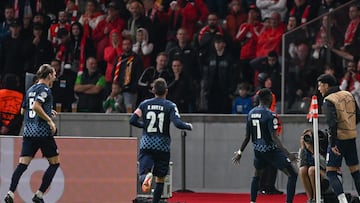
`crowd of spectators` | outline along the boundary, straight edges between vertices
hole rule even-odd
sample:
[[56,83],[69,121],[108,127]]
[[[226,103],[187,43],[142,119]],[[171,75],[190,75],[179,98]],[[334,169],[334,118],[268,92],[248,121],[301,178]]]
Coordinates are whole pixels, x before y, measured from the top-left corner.
[[[19,78],[19,92],[24,93],[26,86],[26,75],[33,74],[41,64],[48,63],[56,67],[58,78],[53,88],[54,96],[54,105],[61,102],[62,112],[72,112],[72,103],[77,103],[77,112],[132,112],[139,102],[151,96],[152,82],[162,76],[169,84],[169,97],[177,104],[181,113],[243,113],[250,105],[247,99],[246,106],[238,106],[241,98],[250,98],[261,84],[259,75],[264,72],[272,84],[270,88],[280,103],[282,69],[280,61],[285,57],[285,93],[286,109],[291,113],[297,102],[306,100],[316,93],[316,78],[330,67],[341,84],[345,87],[345,82],[351,80],[347,85],[360,84],[357,77],[348,73],[346,64],[350,61],[359,68],[358,57],[360,41],[360,5],[352,4],[336,13],[337,17],[330,15],[324,15],[318,23],[302,26],[318,16],[331,12],[350,0],[187,0],[29,0],[24,1],[2,0],[0,6],[0,82],[10,73]],[[282,38],[285,33],[292,33],[286,35],[286,44],[282,47]],[[352,68],[353,75],[359,74],[356,68]]]

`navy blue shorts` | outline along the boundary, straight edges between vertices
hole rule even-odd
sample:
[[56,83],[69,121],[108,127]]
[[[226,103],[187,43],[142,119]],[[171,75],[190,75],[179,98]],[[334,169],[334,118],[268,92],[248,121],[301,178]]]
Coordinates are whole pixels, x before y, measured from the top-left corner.
[[27,156],[34,157],[37,151],[40,149],[42,153],[43,157],[49,158],[59,155],[58,150],[54,137],[50,136],[48,137],[23,137],[21,156]]
[[259,170],[264,169],[266,166],[271,165],[272,165],[278,169],[284,169],[290,167],[292,167],[291,162],[284,152],[279,149],[276,149],[269,152],[261,152],[254,150],[254,155],[255,153],[254,160],[254,167]]
[[335,141],[335,145],[336,145],[341,154],[341,155],[338,156],[333,153],[331,149],[331,146],[328,147],[327,162],[327,166],[334,167],[341,167],[343,157],[345,160],[345,162],[347,166],[351,166],[358,165],[359,162],[357,152],[356,144],[356,140],[354,139],[350,139],[348,140],[337,140]]
[[139,174],[142,175],[147,173],[151,171],[152,167],[153,168],[152,172],[154,176],[159,177],[165,177],[167,174],[169,169],[170,153],[171,152],[166,152],[155,150],[148,150],[140,149],[139,157],[138,162],[139,160]]

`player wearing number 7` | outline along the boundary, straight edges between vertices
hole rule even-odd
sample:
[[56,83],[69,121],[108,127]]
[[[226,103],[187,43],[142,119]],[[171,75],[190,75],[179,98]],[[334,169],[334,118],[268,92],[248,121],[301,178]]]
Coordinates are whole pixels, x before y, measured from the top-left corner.
[[232,159],[235,164],[239,164],[242,153],[251,139],[254,149],[254,160],[255,174],[252,179],[251,186],[251,203],[255,203],[256,201],[257,193],[259,185],[259,180],[264,168],[270,164],[282,171],[288,176],[287,191],[286,203],[291,203],[293,202],[297,178],[297,173],[292,166],[291,161],[295,161],[296,157],[285,148],[280,141],[276,133],[279,123],[276,114],[269,110],[269,107],[272,101],[272,92],[267,88],[259,89],[258,96],[260,104],[249,112],[247,117],[246,132],[245,138],[239,150],[235,152],[235,156]]
[[171,141],[169,128],[172,121],[177,128],[182,129],[192,130],[192,124],[183,122],[180,118],[180,116],[176,106],[173,102],[165,99],[168,91],[166,81],[162,78],[158,78],[153,83],[152,90],[155,96],[154,98],[143,101],[133,113],[130,119],[130,124],[143,129],[143,133],[140,142],[140,150],[138,159],[139,163],[139,180],[142,185],[143,192],[149,192],[151,187],[151,183],[153,175],[157,178],[155,179],[156,185],[153,195],[152,203],[157,203],[160,201],[163,190],[165,177],[167,174],[169,169],[170,153],[170,143]]
[[13,173],[10,186],[9,191],[5,197],[5,203],[14,203],[14,194],[20,178],[25,171],[38,150],[41,149],[43,156],[47,158],[49,165],[43,176],[41,185],[38,190],[34,195],[32,199],[32,203],[44,203],[43,195],[49,187],[56,172],[59,166],[59,156],[57,146],[53,136],[56,131],[56,127],[51,118],[56,115],[56,111],[52,110],[53,98],[51,92],[52,85],[56,78],[56,72],[54,68],[47,64],[43,64],[39,69],[36,74],[38,82],[30,87],[27,91],[23,100],[21,112],[24,116],[24,127],[22,147],[19,163]]

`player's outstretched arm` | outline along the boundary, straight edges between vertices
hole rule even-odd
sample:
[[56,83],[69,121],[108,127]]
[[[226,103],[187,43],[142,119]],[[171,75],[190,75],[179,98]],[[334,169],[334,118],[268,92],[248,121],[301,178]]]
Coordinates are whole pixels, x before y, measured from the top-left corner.
[[237,165],[240,164],[240,160],[242,155],[242,153],[245,149],[250,140],[250,135],[247,133],[243,142],[239,150],[238,150],[233,153],[235,154],[232,158],[233,164]]

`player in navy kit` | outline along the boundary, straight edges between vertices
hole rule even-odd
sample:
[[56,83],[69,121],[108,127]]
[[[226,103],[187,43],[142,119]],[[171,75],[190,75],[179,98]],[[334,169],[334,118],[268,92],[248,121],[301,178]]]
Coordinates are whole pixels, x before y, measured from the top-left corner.
[[[156,185],[153,195],[152,203],[157,203],[160,201],[163,190],[165,177],[167,174],[169,169],[170,153],[170,143],[171,141],[169,128],[172,121],[177,128],[182,129],[192,130],[192,124],[183,122],[180,118],[180,116],[176,106],[173,102],[165,99],[168,91],[166,82],[163,78],[159,78],[154,81],[152,90],[155,96],[154,98],[143,101],[134,112],[130,119],[130,124],[143,129],[143,134],[140,141],[139,164],[140,181],[142,184],[142,188],[143,192],[149,192],[151,187],[151,183],[153,175],[157,178],[155,179]],[[139,121],[141,117],[143,121]]]
[[233,160],[234,164],[239,164],[242,153],[245,149],[251,138],[254,149],[254,161],[255,173],[251,183],[251,203],[255,203],[256,200],[260,177],[265,167],[270,164],[284,172],[288,177],[286,203],[292,203],[294,196],[297,178],[297,173],[292,166],[291,161],[295,161],[296,157],[285,148],[280,141],[276,133],[279,123],[276,114],[269,110],[272,99],[272,93],[267,87],[259,90],[258,96],[260,101],[259,105],[251,110],[247,116],[246,135],[240,149],[236,151]]
[[43,195],[50,185],[55,174],[59,166],[59,156],[56,143],[53,136],[56,132],[56,128],[55,124],[52,120],[52,117],[56,115],[56,111],[52,110],[53,99],[51,91],[51,87],[56,78],[56,73],[53,67],[47,64],[43,64],[39,69],[36,74],[38,82],[30,87],[27,91],[23,101],[21,111],[24,116],[24,127],[22,149],[18,164],[12,176],[11,183],[9,189],[9,191],[5,197],[5,203],[14,203],[14,194],[20,178],[28,166],[38,150],[40,149],[44,157],[46,157],[49,163],[49,166],[43,176],[41,185],[38,190],[34,195],[32,199],[32,203],[44,203]]

